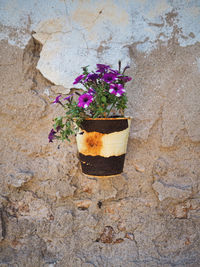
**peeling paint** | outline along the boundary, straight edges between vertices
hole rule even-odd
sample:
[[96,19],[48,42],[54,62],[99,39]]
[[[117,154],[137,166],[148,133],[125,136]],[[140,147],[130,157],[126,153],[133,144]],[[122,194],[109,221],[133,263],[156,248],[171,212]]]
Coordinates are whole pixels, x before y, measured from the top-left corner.
[[36,0],[27,1],[19,0],[2,0],[0,6],[0,22],[3,26],[0,35],[0,39],[7,39],[10,44],[24,48],[31,36],[31,32],[34,31],[34,38],[41,42],[43,46],[40,59],[37,67],[45,77],[57,85],[61,85],[67,88],[71,87],[74,77],[79,74],[81,66],[89,65],[93,68],[97,61],[106,63],[115,67],[118,60],[122,60],[123,65],[131,64],[128,46],[135,44],[138,51],[148,53],[157,47],[158,43],[166,44],[175,34],[180,46],[188,46],[200,41],[200,2],[194,0],[183,2],[184,1],[157,0],[149,1],[145,0],[141,1],[102,0],[84,1],[79,0],[71,1],[60,1],[46,0],[39,2]]

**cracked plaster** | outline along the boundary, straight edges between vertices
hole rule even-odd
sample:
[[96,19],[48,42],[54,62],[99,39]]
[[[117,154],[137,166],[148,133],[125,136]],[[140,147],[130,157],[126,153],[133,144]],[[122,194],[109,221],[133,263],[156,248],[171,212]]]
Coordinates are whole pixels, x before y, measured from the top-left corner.
[[[0,35],[0,39],[8,39],[9,43],[23,47],[26,45],[31,35],[31,31],[35,32],[34,37],[42,43],[43,47],[37,67],[46,78],[57,85],[61,85],[68,89],[72,86],[74,78],[79,74],[81,66],[89,65],[93,68],[97,61],[111,64],[114,68],[120,58],[124,65],[129,64],[133,65],[129,56],[128,46],[132,44],[136,44],[137,50],[145,53],[149,53],[156,48],[159,41],[165,44],[172,37],[175,27],[178,29],[177,38],[180,46],[186,46],[194,44],[200,40],[200,33],[198,25],[200,18],[200,3],[193,0],[183,4],[183,1],[158,0],[150,1],[146,0],[122,1],[117,0],[101,1],[96,0],[90,1],[58,1],[47,0],[40,2],[36,0],[27,1],[19,0],[14,1],[8,0],[2,0],[0,6],[0,12],[1,22],[4,26]],[[12,33],[15,28],[15,34]]]

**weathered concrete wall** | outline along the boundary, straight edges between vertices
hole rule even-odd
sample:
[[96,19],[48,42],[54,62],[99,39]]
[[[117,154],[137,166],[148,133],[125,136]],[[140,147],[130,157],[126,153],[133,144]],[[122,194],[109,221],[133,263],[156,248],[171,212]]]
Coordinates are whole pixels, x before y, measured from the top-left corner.
[[[200,196],[199,192],[200,158],[200,2],[194,0],[186,1],[154,0],[111,1],[81,0],[69,1],[3,0],[0,3],[1,38],[0,45],[0,88],[1,92],[0,127],[1,174],[0,179],[0,266],[50,266],[68,267],[88,266],[166,266],[199,266],[200,258]],[[47,136],[52,124],[52,118],[62,110],[49,104],[59,92],[67,93],[72,86],[72,82],[83,66],[88,65],[92,67],[97,63],[105,63],[117,67],[118,59],[122,60],[123,65],[130,64],[129,74],[135,78],[127,88],[129,99],[127,114],[133,117],[124,172],[121,176],[108,179],[89,179],[81,174],[77,156],[75,140],[70,143],[57,143],[49,144]]]

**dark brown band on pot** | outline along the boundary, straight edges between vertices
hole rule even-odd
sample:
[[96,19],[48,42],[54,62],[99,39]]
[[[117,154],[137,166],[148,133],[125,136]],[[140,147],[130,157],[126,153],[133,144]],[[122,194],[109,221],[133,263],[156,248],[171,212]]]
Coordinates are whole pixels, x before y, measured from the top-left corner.
[[115,132],[119,132],[124,130],[128,128],[128,119],[120,119],[114,120],[111,119],[107,120],[102,119],[100,120],[84,120],[81,124],[80,128],[88,132],[97,132],[105,134],[107,134]]
[[107,157],[95,156],[86,156],[80,153],[79,152],[79,157],[81,162],[82,172],[89,175],[100,176],[105,176],[116,175],[122,173],[123,171],[124,162],[125,158],[125,154],[118,156],[113,156],[106,158]]

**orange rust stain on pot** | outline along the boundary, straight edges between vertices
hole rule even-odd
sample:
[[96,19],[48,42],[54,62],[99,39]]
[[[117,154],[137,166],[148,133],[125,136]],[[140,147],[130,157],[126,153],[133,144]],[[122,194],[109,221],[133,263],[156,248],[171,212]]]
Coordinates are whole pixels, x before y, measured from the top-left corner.
[[103,145],[102,138],[104,134],[96,132],[88,132],[90,133],[86,133],[84,140],[84,149],[82,153],[86,155],[90,155],[94,156],[99,155]]

